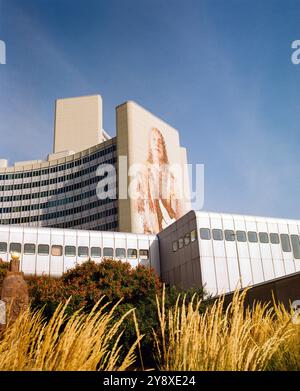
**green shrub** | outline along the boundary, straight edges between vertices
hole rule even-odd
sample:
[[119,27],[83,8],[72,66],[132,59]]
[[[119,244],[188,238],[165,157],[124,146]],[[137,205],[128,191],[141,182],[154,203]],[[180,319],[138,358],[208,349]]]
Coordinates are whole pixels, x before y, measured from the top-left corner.
[[0,296],[1,294],[1,289],[3,281],[6,275],[8,270],[9,270],[9,262],[4,262],[1,258],[0,261]]
[[[88,312],[104,294],[107,300],[114,304],[122,298],[121,304],[116,309],[115,313],[118,319],[132,308],[136,308],[136,315],[140,332],[144,337],[141,344],[145,366],[153,368],[154,364],[152,355],[153,341],[152,329],[156,330],[159,326],[156,304],[156,294],[161,297],[162,284],[154,270],[143,266],[132,268],[129,263],[112,260],[105,260],[100,263],[89,261],[76,266],[68,271],[59,278],[53,278],[45,276],[27,278],[31,300],[33,308],[44,308],[44,315],[49,319],[60,302],[65,301],[71,296],[67,311],[70,315],[83,306]],[[136,332],[132,317],[127,317],[124,322],[124,332],[122,340],[125,350],[129,348],[136,339]],[[166,290],[166,307],[174,306],[179,290],[173,287]],[[191,298],[195,291],[190,289],[187,293],[187,301]],[[198,295],[202,296],[202,291],[198,290]]]

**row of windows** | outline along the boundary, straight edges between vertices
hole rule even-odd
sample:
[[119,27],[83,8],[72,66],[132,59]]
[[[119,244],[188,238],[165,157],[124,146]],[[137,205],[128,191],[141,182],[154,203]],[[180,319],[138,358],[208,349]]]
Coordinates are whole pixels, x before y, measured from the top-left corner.
[[[256,243],[260,242],[266,244],[270,243],[273,244],[281,244],[283,252],[291,252],[293,249],[294,259],[300,259],[300,242],[299,235],[291,234],[293,235],[273,233],[268,234],[267,232],[244,231],[240,230],[235,231],[233,230],[224,230],[218,229],[200,228],[200,238],[203,240],[210,240],[212,239],[218,241],[232,241]],[[196,240],[197,235],[195,230],[190,233],[187,233],[184,237],[174,241],[172,246],[174,251],[176,251],[184,246],[188,245],[192,241]]]
[[32,171],[17,173],[6,174],[0,175],[0,180],[22,179],[25,178],[33,177],[37,176],[46,175],[50,173],[54,173],[82,165],[95,159],[106,155],[115,151],[116,151],[116,144],[114,144],[107,148],[101,150],[91,155],[79,159],[74,162],[70,162],[62,165],[49,168],[42,169],[40,170]]
[[183,247],[188,245],[192,242],[196,241],[197,239],[197,232],[196,230],[192,230],[192,231],[185,234],[184,237],[182,237],[175,241],[173,241],[172,248],[175,253],[178,249],[184,248]]
[[[90,198],[96,195],[96,189],[70,197],[54,200],[43,203],[32,204],[19,206],[11,207],[0,208],[0,214],[3,213],[12,213],[21,212],[40,209],[46,209],[63,205],[70,203],[73,203],[82,200],[86,198]],[[112,202],[112,200],[108,199],[99,200],[99,205],[103,205],[109,202]]]
[[[40,216],[40,221],[55,219],[67,216],[71,216],[84,211],[96,208],[100,204],[96,201],[94,202],[77,207],[61,211],[50,213],[43,215]],[[117,208],[112,208],[98,213],[100,219],[101,218],[102,218],[117,214]]]
[[[15,184],[14,187],[17,190],[24,188],[39,187],[39,183],[41,187],[42,186],[45,186],[75,179],[91,173],[95,171],[96,171],[99,166],[99,162],[95,165],[87,168],[70,174],[45,180],[38,182],[31,182],[20,184]],[[116,158],[115,158],[105,161],[108,163],[116,163]],[[13,186],[8,184],[5,188],[9,187],[7,186]]]
[[[55,212],[43,215],[31,216],[22,217],[18,218],[6,219],[0,219],[0,224],[4,225],[8,225],[21,224],[41,221],[59,218],[59,217],[63,217],[68,215],[72,215],[86,209],[85,207],[89,207],[94,203],[88,204],[84,207],[73,208],[65,211]],[[86,221],[84,222],[88,222],[92,221],[113,215],[116,215],[118,212],[117,208],[113,208],[98,213],[94,215],[85,217]],[[81,222],[81,223],[75,225],[81,225],[83,220],[85,218],[80,218],[82,219],[75,220]],[[74,226],[74,221],[71,222],[72,226]]]
[[[75,179],[92,172],[96,170],[99,165],[98,165],[91,167],[84,170],[69,174],[64,176],[58,177],[53,178],[41,181],[24,183],[17,184],[5,185],[0,186],[0,191],[11,191],[18,190],[27,189],[50,185],[55,184],[66,181]],[[116,164],[116,158],[113,158],[108,160],[104,163],[111,164]],[[101,176],[98,176],[98,180],[101,180]],[[102,179],[105,177],[103,175]]]
[[[74,246],[65,246],[63,252],[63,246],[59,245],[51,245],[51,256],[62,256],[64,251],[65,256],[75,257],[77,254],[79,258],[80,257],[90,257],[98,258],[102,256],[102,247],[91,247],[89,252],[89,247],[85,246],[80,246],[77,248]],[[131,248],[127,249],[127,253],[125,248],[118,248],[114,249],[110,247],[103,247],[103,257],[114,257],[123,259],[125,258],[134,259],[138,259],[138,253],[140,259],[149,259],[149,250],[145,249],[141,249],[139,250]],[[50,246],[47,244],[39,244],[38,246],[32,243],[25,243],[23,247],[23,255],[35,255],[37,246],[37,254],[40,255],[50,255]],[[10,243],[9,248],[9,252],[13,252],[22,253],[22,243]],[[7,253],[8,248],[8,244],[5,242],[0,242],[0,253]]]
[[0,201],[8,202],[15,201],[20,201],[40,198],[47,197],[49,197],[74,191],[85,187],[98,182],[100,178],[96,176],[87,180],[70,185],[55,189],[54,189],[47,191],[21,195],[9,196],[0,197]]
[[[83,226],[83,225],[91,222],[97,220],[97,215],[93,215],[91,216],[87,216],[80,219],[75,220],[67,222],[64,222],[56,224],[51,225],[51,227],[57,228],[61,228],[65,229],[72,228],[79,226]],[[105,223],[101,225],[99,225],[93,228],[91,227],[87,228],[90,230],[101,231],[107,231],[116,230],[118,227],[118,221],[116,220],[114,221]]]
[[[17,213],[21,212],[37,210],[42,209],[53,207],[57,205],[62,205],[66,203],[57,201],[64,201],[69,199],[65,199],[61,200],[51,201],[51,205],[47,205],[50,203],[26,205],[12,207],[10,208],[0,208],[0,213]],[[78,207],[60,211],[54,212],[55,213],[62,213],[59,217],[66,216],[72,214],[78,213],[82,210],[87,210],[95,208],[104,204],[103,200],[95,200],[97,201],[90,202]],[[76,197],[69,198],[70,202],[73,202]],[[80,194],[76,201],[81,199]],[[43,216],[54,215],[51,213],[47,215],[41,215]],[[41,219],[49,219],[53,217],[51,217]]]

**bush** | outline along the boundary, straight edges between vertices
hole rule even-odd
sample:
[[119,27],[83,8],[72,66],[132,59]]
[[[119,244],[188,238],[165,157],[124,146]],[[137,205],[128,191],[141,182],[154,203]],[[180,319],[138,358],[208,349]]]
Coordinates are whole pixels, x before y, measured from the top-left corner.
[[1,294],[1,289],[3,281],[6,275],[8,270],[9,270],[9,262],[4,262],[1,258],[0,261],[0,296]]
[[[115,311],[116,317],[119,318],[132,308],[136,308],[136,315],[140,333],[144,335],[141,345],[146,367],[154,367],[154,362],[152,357],[153,339],[153,331],[159,327],[156,304],[156,295],[161,296],[162,285],[155,271],[143,266],[132,268],[129,263],[112,260],[106,260],[100,263],[89,261],[75,267],[67,272],[60,278],[53,278],[45,276],[27,278],[31,300],[33,308],[39,309],[44,307],[44,314],[49,320],[59,304],[72,297],[65,311],[70,315],[83,306],[88,312],[104,294],[107,300],[114,304],[122,298],[122,302]],[[136,339],[136,331],[132,316],[124,319],[124,332],[122,340],[125,350],[129,349]],[[166,308],[173,306],[180,291],[174,287],[166,289]],[[190,289],[187,294],[187,302],[191,298],[195,291]],[[203,291],[196,291],[201,297]]]

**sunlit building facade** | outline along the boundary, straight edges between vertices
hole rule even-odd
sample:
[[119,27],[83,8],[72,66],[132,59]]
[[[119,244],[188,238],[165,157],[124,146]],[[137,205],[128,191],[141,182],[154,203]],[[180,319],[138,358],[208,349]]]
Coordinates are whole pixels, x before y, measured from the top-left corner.
[[[131,143],[131,127],[137,119],[141,130],[139,136],[140,142],[145,143],[145,135],[157,127],[157,122],[163,124],[161,132],[170,132],[170,126],[164,123],[152,114],[133,102],[127,102],[117,108],[117,136],[112,138],[103,130],[102,119],[102,98],[98,95],[61,99],[56,100],[55,115],[54,141],[53,152],[44,160],[18,162],[9,167],[6,159],[0,160],[0,225],[17,225],[37,227],[73,228],[106,231],[119,231],[141,233],[157,233],[162,226],[158,224],[150,226],[133,223],[141,217],[133,211],[133,207],[130,200],[122,200],[109,198],[99,199],[96,191],[98,183],[106,177],[97,175],[97,168],[104,164],[114,165],[117,174],[119,155],[125,156],[129,162],[137,147]],[[180,164],[186,162],[181,159],[184,149],[179,146],[179,140],[178,131],[172,129],[169,147],[180,151]],[[181,208],[175,217],[179,217],[186,212],[187,208]],[[117,175],[112,180],[117,191],[119,185]],[[129,118],[133,108],[138,112],[134,119]],[[152,216],[158,212],[153,207]],[[169,223],[165,220],[164,226]],[[174,221],[170,216],[170,222]]]

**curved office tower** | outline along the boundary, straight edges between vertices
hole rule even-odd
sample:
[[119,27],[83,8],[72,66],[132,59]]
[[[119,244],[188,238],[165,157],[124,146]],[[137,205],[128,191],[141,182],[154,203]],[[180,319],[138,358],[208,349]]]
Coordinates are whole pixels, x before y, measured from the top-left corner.
[[[86,96],[56,100],[54,139],[53,153],[49,154],[46,160],[18,162],[9,168],[6,160],[0,160],[0,224],[65,228],[78,228],[82,229],[155,234],[190,209],[189,202],[181,202],[175,194],[175,177],[169,169],[165,170],[163,180],[172,182],[172,193],[157,202],[142,196],[155,188],[156,183],[152,180],[150,158],[154,161],[156,152],[159,162],[176,163],[183,167],[186,162],[186,151],[180,146],[178,131],[135,103],[127,102],[117,107],[117,137],[111,138],[102,128],[102,100],[100,95]],[[140,163],[144,167],[139,176],[138,191],[133,191],[140,196],[132,201],[127,193],[127,185],[131,179],[128,168],[133,163]],[[115,189],[114,196],[100,197],[96,190],[100,181],[106,183],[102,190]],[[105,165],[112,165],[115,175],[109,177]],[[122,193],[122,197],[118,198],[118,193]],[[184,184],[188,186],[187,177]],[[120,171],[120,181],[117,175]]]

